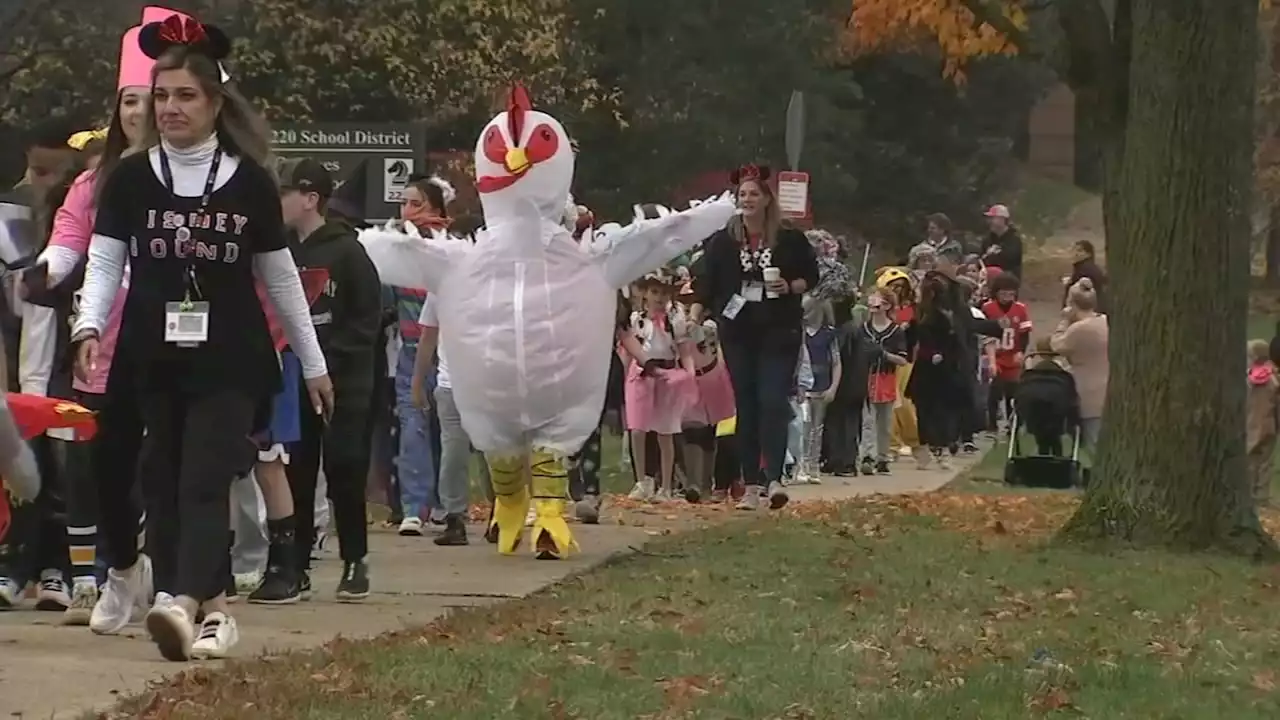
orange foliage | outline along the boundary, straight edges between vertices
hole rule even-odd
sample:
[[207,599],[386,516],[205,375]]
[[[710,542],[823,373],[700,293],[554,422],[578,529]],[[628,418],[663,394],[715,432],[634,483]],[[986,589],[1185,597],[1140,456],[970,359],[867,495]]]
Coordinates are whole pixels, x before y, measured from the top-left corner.
[[[847,25],[842,44],[844,50],[854,56],[918,48],[926,44],[936,44],[943,54],[945,76],[962,81],[965,61],[984,56],[1017,54],[1017,48],[1012,41],[992,26],[978,23],[976,17],[963,0],[854,0],[852,14]],[[973,2],[985,2],[1000,9],[1008,20],[1021,30],[1026,28],[1027,16],[1018,3],[1010,0],[969,0]]]

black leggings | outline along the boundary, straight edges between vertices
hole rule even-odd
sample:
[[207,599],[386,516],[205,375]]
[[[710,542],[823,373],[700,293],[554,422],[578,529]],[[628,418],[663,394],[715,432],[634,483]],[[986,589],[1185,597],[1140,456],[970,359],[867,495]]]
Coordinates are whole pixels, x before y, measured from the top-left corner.
[[65,530],[65,505],[61,485],[61,479],[52,453],[54,440],[41,436],[30,441],[42,476],[42,489],[34,501],[11,508],[11,524],[6,535],[0,538],[0,577],[6,577],[22,585],[37,579],[44,570],[66,571],[68,563],[67,544]]
[[370,454],[369,409],[344,406],[340,399],[328,425],[314,412],[304,384],[299,390],[304,394],[300,406],[301,440],[289,445],[290,461],[286,471],[294,502],[296,535],[295,544],[297,568],[309,571],[316,530],[314,512],[316,490],[322,461],[339,541],[340,556],[345,563],[364,560],[368,550],[366,515],[366,488]]
[[217,597],[225,591],[228,554],[230,487],[238,472],[250,464],[257,451],[252,436],[257,400],[238,390],[217,390],[206,394],[152,393],[141,398],[141,409],[147,432],[142,451],[141,472],[150,509],[151,547],[158,589],[204,602]]
[[732,485],[742,477],[741,465],[735,435],[728,435],[715,438],[716,450],[714,473],[714,489],[726,491],[730,489]]
[[[104,395],[81,394],[79,401],[85,407],[96,412],[96,434],[88,444],[88,462],[96,491],[96,510],[100,553],[110,567],[121,570],[133,567],[139,556],[139,537],[144,516],[141,486],[137,481],[144,428],[140,404],[130,392],[110,392]],[[77,453],[71,460],[75,471],[82,458]],[[127,380],[127,374],[121,373],[117,377]],[[72,511],[73,520],[79,515],[78,511]]]

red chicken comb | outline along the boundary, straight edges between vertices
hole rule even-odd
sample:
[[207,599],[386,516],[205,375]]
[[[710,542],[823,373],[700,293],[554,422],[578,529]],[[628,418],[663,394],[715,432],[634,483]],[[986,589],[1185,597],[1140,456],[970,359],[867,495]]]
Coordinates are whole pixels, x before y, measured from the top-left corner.
[[532,111],[532,105],[527,91],[523,85],[517,82],[511,87],[508,111],[508,127],[512,144],[518,146],[520,142],[525,121],[525,113]]

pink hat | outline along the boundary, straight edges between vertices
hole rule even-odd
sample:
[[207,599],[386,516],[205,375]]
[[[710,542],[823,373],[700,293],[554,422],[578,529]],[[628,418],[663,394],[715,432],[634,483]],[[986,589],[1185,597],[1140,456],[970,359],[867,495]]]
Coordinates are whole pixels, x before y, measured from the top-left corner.
[[1010,212],[1006,205],[1000,204],[991,206],[986,212],[985,217],[992,217],[1003,218],[1007,219],[1010,218]]
[[122,36],[117,89],[122,90],[128,87],[150,87],[152,83],[151,74],[155,61],[147,57],[140,49],[138,40],[140,27],[132,27]]

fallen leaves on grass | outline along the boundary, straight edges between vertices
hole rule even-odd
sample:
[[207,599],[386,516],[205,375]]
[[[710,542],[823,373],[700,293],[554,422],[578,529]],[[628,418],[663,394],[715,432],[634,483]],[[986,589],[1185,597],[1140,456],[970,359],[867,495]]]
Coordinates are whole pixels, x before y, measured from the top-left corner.
[[1052,534],[1065,523],[1080,502],[1077,496],[1064,494],[1010,495],[988,496],[971,493],[960,493],[944,491],[902,495],[875,495],[844,502],[808,502],[787,508],[787,515],[837,525],[841,532],[876,538],[885,537],[884,528],[905,517],[921,517],[937,519],[947,528],[980,535],[1034,537]]

